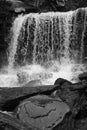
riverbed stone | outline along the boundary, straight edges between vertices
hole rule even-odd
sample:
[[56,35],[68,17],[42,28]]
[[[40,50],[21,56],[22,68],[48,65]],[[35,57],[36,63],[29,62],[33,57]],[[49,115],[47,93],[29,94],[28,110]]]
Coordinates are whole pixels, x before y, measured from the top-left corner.
[[50,130],[60,123],[63,119],[66,114],[67,113],[69,112],[69,108],[67,104],[59,100],[52,98],[48,96],[42,95],[39,95],[32,97],[28,99],[27,99],[21,103],[18,107],[17,113],[17,117],[22,121],[27,124],[30,125],[32,124],[33,126],[43,130]]

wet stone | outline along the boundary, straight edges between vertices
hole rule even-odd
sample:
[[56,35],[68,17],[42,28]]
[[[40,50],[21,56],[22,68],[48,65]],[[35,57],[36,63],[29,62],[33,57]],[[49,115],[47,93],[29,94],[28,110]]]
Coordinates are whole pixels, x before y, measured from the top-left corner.
[[23,122],[27,124],[31,125],[40,129],[46,130],[50,130],[60,123],[63,119],[65,116],[65,114],[69,112],[69,107],[65,103],[60,100],[56,99],[43,95],[39,95],[35,96],[23,101],[18,107],[17,112],[17,117]]
[[61,86],[62,85],[65,83],[67,83],[69,85],[73,84],[69,81],[65,79],[59,78],[57,79],[56,80],[54,84],[57,84]]
[[42,84],[41,80],[33,80],[29,81],[26,85],[25,83],[25,86],[33,86],[31,87],[41,86]]
[[79,75],[79,78],[82,82],[82,80],[86,80],[87,82],[87,72],[85,72]]

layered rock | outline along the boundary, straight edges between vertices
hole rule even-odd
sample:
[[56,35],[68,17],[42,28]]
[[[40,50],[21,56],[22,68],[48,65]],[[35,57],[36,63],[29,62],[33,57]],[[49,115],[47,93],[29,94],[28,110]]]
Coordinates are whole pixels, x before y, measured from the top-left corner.
[[[50,86],[40,86],[32,87],[32,83],[30,84],[25,85],[24,87],[16,88],[1,88],[0,91],[0,96],[1,94],[0,101],[0,110],[4,111],[8,111],[11,113],[9,114],[8,112],[3,114],[3,113],[4,112],[0,113],[1,118],[0,121],[4,123],[5,126],[6,123],[15,128],[16,128],[14,125],[16,122],[18,127],[18,130],[20,126],[18,126],[19,123],[20,125],[20,122],[23,122],[25,127],[30,127],[30,125],[33,130],[36,126],[38,130],[39,129],[44,128],[42,129],[62,130],[78,130],[76,129],[82,130],[86,130],[87,128],[86,122],[87,120],[87,85],[85,81],[83,85],[83,81],[79,82],[80,83],[73,84],[66,80],[60,78],[55,81],[55,85]],[[12,125],[11,123],[11,119],[13,120]],[[1,122],[1,124],[0,126],[4,126]],[[32,122],[33,124],[33,126],[31,126]],[[16,117],[15,118],[15,119],[12,118]],[[8,114],[8,119],[7,117]],[[80,122],[80,126],[79,124]]]
[[50,130],[52,129],[62,121],[66,113],[69,112],[69,107],[64,103],[60,100],[54,99],[44,95],[38,95],[33,97],[32,97],[24,101],[22,101],[24,102],[20,104],[18,108],[17,114],[20,120],[29,125],[31,125],[31,124],[35,127],[40,128],[38,129]]
[[[55,11],[55,10],[57,11],[59,10],[64,11],[64,10],[66,11],[70,10],[74,10],[78,8],[85,7],[87,6],[86,1],[87,0],[81,1],[83,0],[76,1],[78,0],[71,1],[73,0],[66,0],[68,1],[64,0],[51,0],[49,1],[45,0],[39,1],[41,0],[24,0],[26,1],[18,0],[14,0],[16,1],[10,0],[6,0],[5,2],[5,0],[2,2],[2,1],[0,2],[5,3],[9,4],[9,9],[7,5],[7,8],[12,11],[13,10],[16,12],[23,12],[21,11],[25,12],[27,10],[32,10],[36,11],[35,10],[39,11],[40,10],[44,10],[42,9],[49,11],[50,8]],[[47,7],[49,8],[46,8]]]

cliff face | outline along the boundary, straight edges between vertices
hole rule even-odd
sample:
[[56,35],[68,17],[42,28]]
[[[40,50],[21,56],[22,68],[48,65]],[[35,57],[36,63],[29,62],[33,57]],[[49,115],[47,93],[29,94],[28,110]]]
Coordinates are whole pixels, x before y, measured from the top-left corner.
[[0,52],[2,52],[7,49],[9,41],[8,43],[8,36],[9,32],[12,22],[12,21],[14,18],[16,16],[21,13],[40,12],[38,13],[44,12],[53,11],[57,12],[55,11],[65,11],[74,10],[81,7],[86,7],[87,5],[87,1],[85,0],[78,0],[80,1],[76,0],[1,0],[0,3]]
[[1,0],[0,5],[2,5],[3,7],[3,4],[7,6],[4,6],[4,7],[10,11],[12,11],[18,13],[23,12],[21,11],[26,12],[24,11],[32,12],[36,12],[51,11],[49,10],[54,11],[65,11],[74,10],[81,7],[86,7],[87,5],[87,1],[85,0],[78,0],[80,1],[76,0]]

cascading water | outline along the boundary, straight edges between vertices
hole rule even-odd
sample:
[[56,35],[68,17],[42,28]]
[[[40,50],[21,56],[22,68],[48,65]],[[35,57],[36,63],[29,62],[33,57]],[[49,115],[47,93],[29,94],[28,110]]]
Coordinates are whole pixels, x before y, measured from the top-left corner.
[[[12,38],[11,39],[11,43],[9,49],[9,55],[8,59],[9,63],[8,68],[8,76],[10,80],[8,84],[10,86],[20,86],[21,82],[23,84],[31,80],[35,79],[39,79],[41,80],[43,84],[53,84],[56,79],[60,77],[63,78],[67,79],[71,81],[74,80],[75,83],[75,78],[77,78],[78,74],[85,70],[85,68],[82,64],[84,55],[84,42],[86,30],[87,13],[87,8],[82,8],[75,11],[65,12],[66,13],[57,12],[53,12],[45,13],[37,14],[39,13],[33,14],[19,15],[15,20],[13,24],[13,26],[11,30],[13,34]],[[12,80],[14,80],[14,84],[10,84]],[[7,85],[7,83],[3,85],[3,86]]]
[[[26,64],[26,62],[31,63],[38,64],[42,64],[45,62],[47,62],[55,60],[61,61],[63,59],[70,61],[69,52],[70,36],[72,29],[72,21],[73,13],[72,11],[68,13],[52,13],[54,12],[49,13],[33,14],[29,14],[24,16],[20,16],[14,21],[13,30],[13,37],[11,43],[12,43],[10,48],[9,65],[10,67],[14,66],[15,63],[21,64]],[[19,18],[19,23],[18,21]]]

